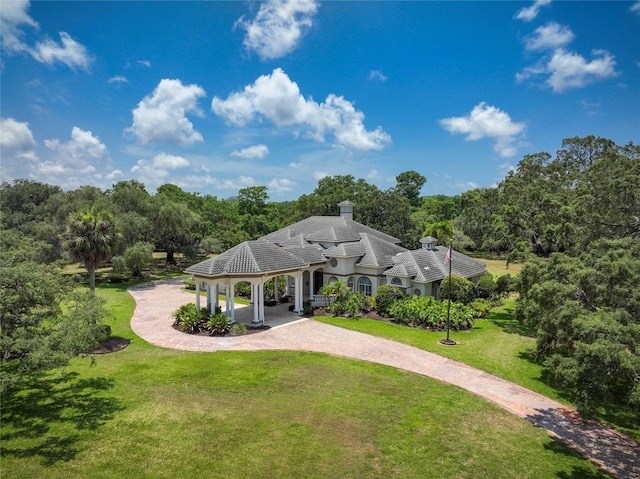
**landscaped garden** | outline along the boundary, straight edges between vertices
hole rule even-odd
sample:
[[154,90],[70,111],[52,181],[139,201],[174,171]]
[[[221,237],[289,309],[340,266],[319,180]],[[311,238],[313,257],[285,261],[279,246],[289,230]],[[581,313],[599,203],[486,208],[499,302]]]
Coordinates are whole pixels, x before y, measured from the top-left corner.
[[[126,349],[110,354],[75,360],[70,367],[42,376],[2,402],[2,477],[236,477],[249,478],[318,477],[478,478],[487,477],[607,477],[604,473],[534,426],[464,391],[421,376],[378,365],[317,354],[297,352],[251,352],[189,353],[153,347],[133,334],[128,324],[135,305],[124,284],[98,284],[96,292],[105,299],[114,315],[110,322],[113,336],[132,340]],[[493,364],[477,365],[492,372],[520,370],[514,365],[531,364],[525,357],[509,357],[515,348],[504,348],[508,342],[530,340],[496,318],[477,321],[472,331],[451,334],[462,344],[445,352],[467,362],[481,362],[482,341],[486,343],[485,359],[495,355]],[[421,344],[435,343],[442,333],[405,328],[377,321],[320,318],[352,327],[391,328],[402,332],[394,339]],[[529,370],[534,384],[539,371]]]

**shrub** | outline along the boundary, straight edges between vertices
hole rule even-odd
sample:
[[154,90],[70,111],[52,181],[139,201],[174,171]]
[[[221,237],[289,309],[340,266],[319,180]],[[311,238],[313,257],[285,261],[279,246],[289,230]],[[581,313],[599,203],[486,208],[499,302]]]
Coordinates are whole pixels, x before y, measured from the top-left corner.
[[489,299],[494,297],[497,293],[497,285],[493,278],[493,275],[490,273],[486,273],[481,276],[476,286],[476,292],[478,298]]
[[403,292],[399,288],[389,285],[383,285],[378,288],[377,294],[375,298],[375,305],[378,313],[382,316],[389,316],[389,309],[393,303],[405,296]]
[[[433,329],[444,329],[447,324],[447,319],[449,307],[448,301],[440,301],[428,296],[426,297],[410,296],[395,302],[390,309],[390,313],[398,323],[416,327],[423,327]],[[474,309],[458,302],[452,302],[450,312],[450,324],[452,329],[467,329],[472,325],[476,314]]]
[[496,294],[500,296],[500,297],[504,297],[508,296],[511,292],[515,291],[515,279],[510,274],[506,274],[499,277],[496,282]]
[[[468,303],[475,299],[475,288],[472,282],[465,278],[455,275],[451,275],[451,286],[449,285],[450,281],[449,277],[444,278],[441,283],[441,293],[440,295],[442,299],[449,299],[450,296],[452,300],[464,303]],[[451,295],[449,294],[451,289]]]
[[194,280],[190,279],[186,279],[183,281],[185,285],[185,289],[190,290],[196,290],[196,284]]
[[194,334],[201,331],[203,324],[201,313],[196,310],[196,306],[193,302],[185,305],[180,306],[172,315],[175,319],[174,324],[180,331],[191,334]]
[[476,318],[482,318],[486,316],[492,307],[492,303],[485,299],[479,298],[471,302],[469,306],[475,310],[476,314]]
[[232,336],[240,336],[245,334],[247,329],[245,325],[245,324],[238,322],[233,324],[231,328],[230,333]]
[[219,336],[224,335],[231,331],[232,327],[232,322],[230,318],[223,314],[216,314],[211,316],[210,316],[207,322],[207,328],[210,332],[211,335]]

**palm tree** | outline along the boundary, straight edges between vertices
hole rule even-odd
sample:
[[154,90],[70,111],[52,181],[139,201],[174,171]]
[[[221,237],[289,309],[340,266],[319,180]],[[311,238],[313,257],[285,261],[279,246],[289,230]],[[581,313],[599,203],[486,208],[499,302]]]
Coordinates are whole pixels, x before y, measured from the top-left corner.
[[330,303],[332,299],[340,301],[347,295],[350,289],[347,285],[347,282],[343,280],[337,280],[329,283],[320,288],[319,292],[327,297]]
[[83,262],[89,276],[89,286],[92,294],[95,290],[95,273],[100,263],[112,257],[120,236],[116,230],[114,221],[109,213],[97,207],[93,207],[86,213],[75,212],[69,218],[64,235],[63,247],[76,259]]

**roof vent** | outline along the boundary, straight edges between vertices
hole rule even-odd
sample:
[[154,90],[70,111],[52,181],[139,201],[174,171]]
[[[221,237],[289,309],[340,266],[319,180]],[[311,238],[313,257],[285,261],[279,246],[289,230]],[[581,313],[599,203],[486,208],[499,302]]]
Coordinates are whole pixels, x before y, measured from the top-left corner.
[[353,211],[354,203],[351,202],[347,200],[340,202],[338,205],[340,209],[340,216],[348,220],[353,220]]

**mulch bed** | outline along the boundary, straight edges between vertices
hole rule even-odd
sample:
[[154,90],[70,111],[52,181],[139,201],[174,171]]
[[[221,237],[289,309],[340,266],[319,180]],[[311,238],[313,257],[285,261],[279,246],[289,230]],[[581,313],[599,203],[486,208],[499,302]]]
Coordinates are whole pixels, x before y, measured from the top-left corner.
[[110,338],[91,352],[94,354],[106,354],[111,353],[122,350],[130,344],[130,340],[123,338]]
[[[230,333],[222,335],[212,335],[207,331],[201,331],[197,333],[183,333],[186,334],[192,334],[198,336],[204,336],[227,337],[233,337],[244,336],[261,332],[267,330],[272,327],[268,325],[260,325],[262,326],[251,327],[247,327],[245,332],[241,334],[230,334]],[[171,326],[177,331],[183,332],[177,326],[173,325]]]

